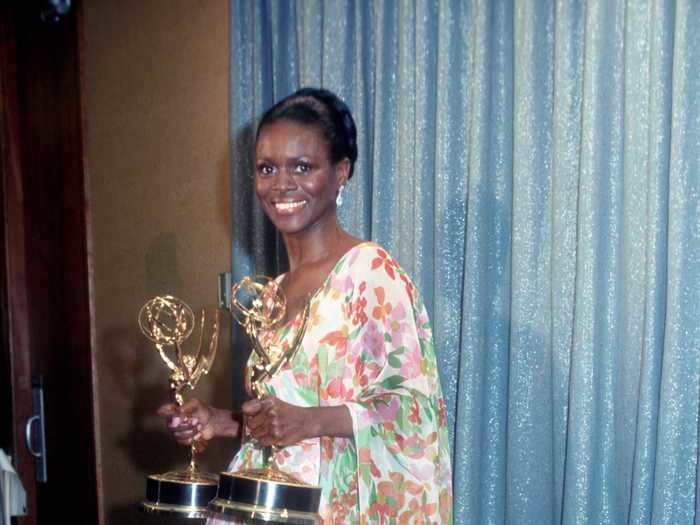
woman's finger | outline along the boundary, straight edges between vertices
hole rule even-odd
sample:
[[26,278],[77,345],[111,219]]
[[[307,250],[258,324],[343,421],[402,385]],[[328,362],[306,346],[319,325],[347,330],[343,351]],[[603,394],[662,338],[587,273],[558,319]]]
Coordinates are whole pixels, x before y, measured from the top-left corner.
[[263,406],[261,400],[256,399],[252,399],[243,403],[241,408],[241,412],[245,415],[249,417],[254,416],[259,413]]
[[246,425],[250,431],[255,431],[264,424],[264,419],[258,416],[253,416],[255,417],[250,417],[246,418]]
[[260,445],[264,446],[268,446],[272,444],[272,440],[265,425],[262,425],[251,431],[251,435]]
[[180,413],[188,417],[205,417],[209,410],[209,407],[196,398],[193,398],[186,401],[180,408]]
[[177,415],[168,419],[166,423],[169,429],[174,429],[182,427],[192,427],[200,425],[201,423],[197,418],[193,418],[178,416]]
[[173,403],[168,403],[163,405],[158,408],[157,413],[160,417],[165,418],[172,417],[178,413],[178,406]]
[[192,436],[200,432],[201,432],[201,427],[181,427],[173,431],[173,435],[177,437],[177,436],[181,436],[185,437],[188,436]]

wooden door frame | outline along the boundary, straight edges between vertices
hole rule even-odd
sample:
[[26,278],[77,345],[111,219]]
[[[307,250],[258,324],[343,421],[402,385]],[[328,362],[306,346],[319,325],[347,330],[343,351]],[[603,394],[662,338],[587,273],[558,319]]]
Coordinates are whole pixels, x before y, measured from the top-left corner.
[[[38,2],[11,0],[0,3],[0,198],[2,222],[0,237],[0,316],[3,356],[0,360],[0,409],[11,418],[3,417],[0,446],[9,450],[27,492],[28,514],[17,522],[22,525],[36,525],[66,516],[70,522],[103,523],[97,444],[97,414],[95,390],[94,322],[89,202],[84,153],[82,82],[82,2],[74,0],[72,10],[61,26],[41,27],[33,17]],[[47,404],[53,405],[53,413],[47,416],[47,432],[53,435],[53,443],[48,443],[49,484],[36,486],[34,460],[24,444],[25,426],[32,412],[31,374],[53,374]],[[75,467],[68,456],[78,454],[79,473],[66,470]]]
[[11,417],[3,419],[2,445],[12,457],[14,465],[22,480],[27,494],[27,517],[22,520],[25,524],[36,524],[36,492],[34,484],[24,481],[35,478],[34,460],[22,442],[23,431],[22,422],[28,420],[32,413],[30,347],[30,336],[27,307],[26,267],[22,172],[17,84],[17,55],[15,23],[16,9],[12,3],[1,3],[0,8],[0,115],[2,128],[0,138],[2,184],[0,190],[2,194],[2,264],[0,288],[2,292],[1,304],[3,331],[3,343],[2,381],[10,390],[3,393],[3,413],[9,413]]

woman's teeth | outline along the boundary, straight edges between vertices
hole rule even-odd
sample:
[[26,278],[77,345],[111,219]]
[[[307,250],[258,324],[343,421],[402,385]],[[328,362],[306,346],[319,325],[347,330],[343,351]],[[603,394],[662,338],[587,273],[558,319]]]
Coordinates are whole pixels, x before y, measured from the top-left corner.
[[291,212],[305,205],[306,201],[296,201],[292,202],[278,202],[274,203],[275,209],[279,212]]

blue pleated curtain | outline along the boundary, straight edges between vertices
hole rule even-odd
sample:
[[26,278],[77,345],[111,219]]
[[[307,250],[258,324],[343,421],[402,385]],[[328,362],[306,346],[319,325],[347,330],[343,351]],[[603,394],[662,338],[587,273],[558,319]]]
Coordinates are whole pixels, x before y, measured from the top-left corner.
[[700,3],[695,0],[505,1],[231,1],[231,96],[233,243],[233,278],[257,271],[276,271],[284,266],[283,248],[254,201],[251,186],[252,130],[263,109],[302,85],[326,86],[350,104],[359,128],[360,157],[339,215],[349,231],[385,245],[414,278],[431,312],[448,410],[453,458],[456,524],[644,523],[700,524],[699,445],[700,354]]

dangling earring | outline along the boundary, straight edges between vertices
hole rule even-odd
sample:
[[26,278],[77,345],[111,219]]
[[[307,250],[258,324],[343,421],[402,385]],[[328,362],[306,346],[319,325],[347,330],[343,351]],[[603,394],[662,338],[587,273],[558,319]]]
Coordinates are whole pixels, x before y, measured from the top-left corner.
[[340,207],[342,205],[343,201],[342,196],[342,192],[344,188],[344,186],[340,186],[336,199],[336,203],[337,207]]

